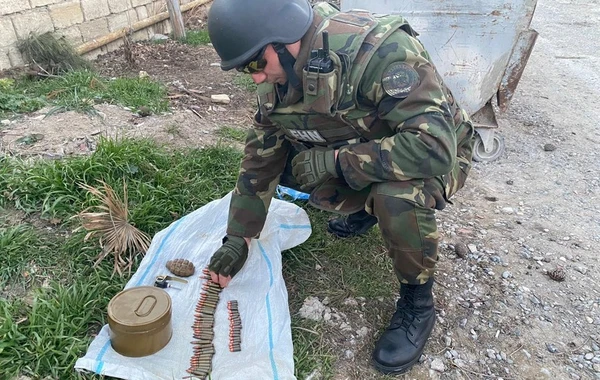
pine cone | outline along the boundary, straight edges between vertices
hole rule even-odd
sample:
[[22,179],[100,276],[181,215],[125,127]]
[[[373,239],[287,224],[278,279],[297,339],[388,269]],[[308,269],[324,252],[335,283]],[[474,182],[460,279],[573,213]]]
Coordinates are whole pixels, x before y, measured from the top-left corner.
[[549,277],[553,280],[560,282],[564,280],[566,276],[566,274],[563,268],[559,267],[555,268],[557,269],[552,270],[547,273]]
[[183,259],[175,259],[167,262],[166,267],[174,274],[181,277],[187,277],[193,275],[195,270],[193,263],[187,260]]

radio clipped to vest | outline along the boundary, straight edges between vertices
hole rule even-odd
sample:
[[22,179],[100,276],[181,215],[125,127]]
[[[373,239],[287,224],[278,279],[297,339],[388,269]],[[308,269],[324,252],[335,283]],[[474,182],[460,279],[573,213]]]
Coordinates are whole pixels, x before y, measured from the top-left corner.
[[322,31],[323,47],[318,49],[312,50],[309,60],[303,69],[304,110],[309,112],[332,114],[336,111],[333,108],[336,102],[337,97],[338,77],[339,71],[329,50],[329,46],[328,31]]

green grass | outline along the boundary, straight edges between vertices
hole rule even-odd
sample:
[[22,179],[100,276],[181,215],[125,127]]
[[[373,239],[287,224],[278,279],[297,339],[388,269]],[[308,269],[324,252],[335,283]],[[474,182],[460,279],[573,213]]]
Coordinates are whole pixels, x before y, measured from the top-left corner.
[[233,127],[227,126],[222,126],[217,130],[216,134],[221,137],[243,143],[246,139],[247,131],[240,128]]
[[180,39],[180,42],[194,46],[202,45],[206,45],[210,42],[210,38],[207,30],[187,30],[185,38]]
[[15,88],[15,81],[10,79],[5,78],[0,80],[0,118],[7,115],[14,114],[31,112],[39,109],[47,104],[45,97],[38,95],[29,95],[21,93],[18,89]]
[[[40,234],[34,227],[24,224],[0,229],[0,266],[0,288],[5,287],[9,281],[13,286],[22,284],[17,284],[13,281],[20,279],[27,281],[32,278],[39,267],[47,267],[61,261],[64,257],[59,259],[54,253],[57,246],[56,241],[45,234]],[[65,264],[66,260],[62,260]]]
[[234,77],[233,82],[233,84],[249,92],[254,92],[257,90],[257,86],[252,79],[251,75],[240,73],[239,73]]
[[130,210],[134,224],[151,234],[173,220],[172,213],[180,215],[223,195],[233,188],[241,153],[229,148],[213,147],[202,150],[179,151],[171,152],[148,140],[137,140],[125,139],[121,141],[102,140],[97,149],[90,157],[36,164],[16,159],[0,158],[0,189],[4,189],[5,197],[0,200],[1,205],[9,200],[18,209],[28,212],[39,212],[44,216],[65,219],[91,204],[86,191],[78,187],[77,182],[98,185],[97,180],[104,180],[115,189],[121,189],[123,177],[128,183],[128,191],[131,198]]
[[[38,222],[16,224],[0,217],[0,378],[10,378],[18,374],[36,378],[85,379],[100,378],[94,375],[74,373],[73,365],[86,351],[94,336],[105,323],[106,307],[110,298],[123,288],[128,278],[112,277],[112,260],[107,258],[96,269],[91,265],[99,250],[97,241],[84,239],[85,232],[72,233],[77,221],[68,218],[94,202],[86,192],[77,186],[78,181],[93,185],[101,178],[120,193],[123,179],[127,182],[132,223],[151,236],[180,217],[229,192],[234,186],[242,153],[236,149],[220,146],[197,150],[171,150],[147,140],[125,140],[118,141],[102,140],[91,156],[58,161],[25,161],[14,158],[0,158],[1,214],[8,214],[10,210],[26,213],[25,220]],[[332,349],[327,339],[327,326],[322,323],[299,319],[297,313],[306,297],[330,298],[332,306],[344,311],[343,300],[348,297],[365,297],[369,306],[365,314],[366,320],[376,320],[381,311],[375,297],[393,297],[397,283],[392,273],[390,261],[383,252],[377,231],[373,230],[363,238],[333,239],[324,230],[330,214],[307,207],[313,228],[312,236],[304,244],[283,252],[284,274],[289,294],[296,376],[303,379],[317,367],[325,379],[332,379],[336,356],[344,353]],[[49,218],[63,223],[50,230],[43,227]],[[134,271],[142,259],[137,256]]]
[[327,346],[323,339],[326,334],[322,324],[316,322],[303,320],[299,318],[292,318],[292,337],[294,345],[294,350],[295,374],[298,379],[304,379],[311,374],[315,368],[319,369],[320,373],[326,376],[331,372],[331,368],[334,361],[334,354]]
[[168,111],[168,101],[166,97],[167,90],[163,85],[145,78],[120,78],[113,80],[108,80],[91,71],[82,70],[69,72],[63,75],[42,80],[20,80],[15,82],[4,80],[0,84],[0,117],[6,117],[16,114],[35,111],[47,105],[52,106],[50,113],[72,110],[85,113],[95,113],[94,104],[105,103],[117,104],[131,108],[136,111],[143,106],[155,113]]

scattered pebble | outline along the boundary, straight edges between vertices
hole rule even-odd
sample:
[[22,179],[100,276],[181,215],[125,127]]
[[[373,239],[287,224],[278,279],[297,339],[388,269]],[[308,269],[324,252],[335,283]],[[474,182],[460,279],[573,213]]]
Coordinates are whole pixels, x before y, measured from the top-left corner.
[[323,315],[325,311],[325,306],[320,302],[318,298],[314,297],[307,297],[299,311],[300,317],[307,319],[318,321],[323,319]]
[[230,98],[228,95],[224,94],[214,94],[216,95],[211,95],[211,101],[214,103],[225,104],[229,104],[230,102]]
[[551,343],[547,343],[546,346],[549,352],[552,353],[557,353],[558,351],[558,350],[555,345]]
[[431,363],[430,368],[435,371],[442,373],[445,372],[445,366],[442,360],[438,358],[435,358]]

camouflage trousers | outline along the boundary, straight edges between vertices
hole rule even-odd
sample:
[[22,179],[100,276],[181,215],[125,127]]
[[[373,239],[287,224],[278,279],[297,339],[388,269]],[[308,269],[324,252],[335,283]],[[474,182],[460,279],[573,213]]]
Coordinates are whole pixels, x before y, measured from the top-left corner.
[[393,263],[395,274],[401,283],[416,284],[423,284],[433,275],[438,256],[439,235],[435,213],[445,208],[449,198],[464,185],[470,166],[457,163],[451,173],[444,176],[420,180],[381,183],[373,185],[364,209],[370,214],[377,217],[384,244]]
[[[437,210],[443,210],[448,202],[450,197],[463,187],[472,165],[472,141],[464,141],[458,152],[460,154],[451,172],[439,177],[372,184],[365,203],[365,209],[368,213],[377,217],[384,244],[393,263],[395,274],[401,283],[414,284],[423,284],[433,275],[438,258],[439,236],[435,214]],[[281,185],[297,189],[297,184],[291,174],[290,158],[281,179]]]

